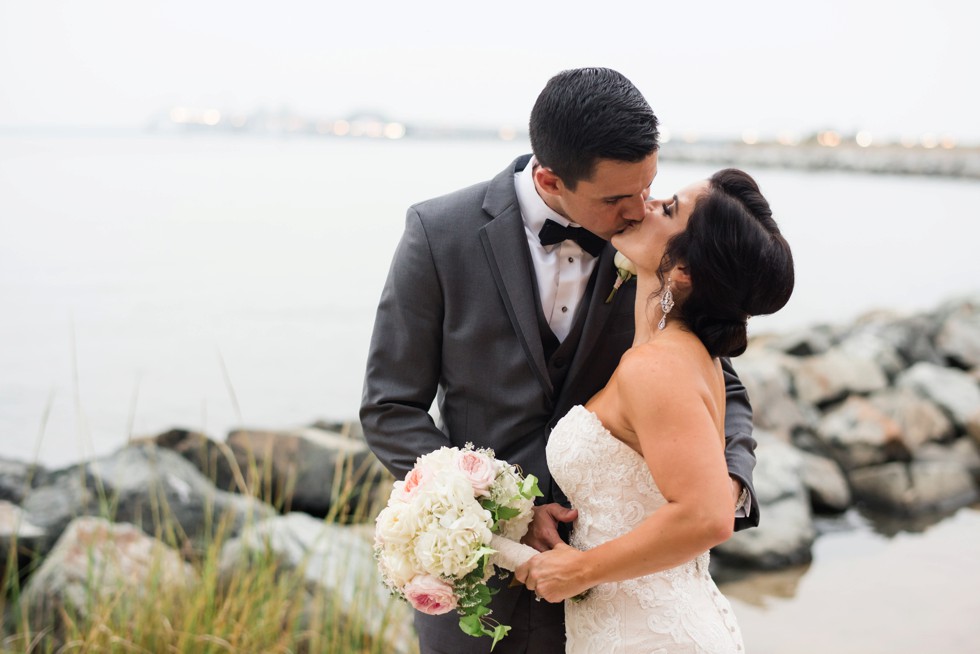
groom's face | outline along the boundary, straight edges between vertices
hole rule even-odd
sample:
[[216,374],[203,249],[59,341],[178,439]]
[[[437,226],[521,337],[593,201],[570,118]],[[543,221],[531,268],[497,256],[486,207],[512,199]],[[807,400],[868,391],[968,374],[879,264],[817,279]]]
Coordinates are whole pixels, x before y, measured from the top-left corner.
[[574,190],[569,189],[562,181],[547,170],[542,171],[546,178],[549,173],[553,179],[536,178],[543,198],[550,207],[564,217],[607,240],[627,227],[631,223],[643,220],[645,213],[644,202],[649,194],[651,185],[657,173],[658,155],[656,151],[642,160],[634,163],[608,159],[599,159],[589,180],[579,180]]

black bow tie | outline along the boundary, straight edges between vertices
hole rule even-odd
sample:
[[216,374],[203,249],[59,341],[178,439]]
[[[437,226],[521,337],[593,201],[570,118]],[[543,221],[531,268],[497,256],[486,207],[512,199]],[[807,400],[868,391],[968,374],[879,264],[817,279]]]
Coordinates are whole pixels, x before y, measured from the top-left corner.
[[583,228],[563,226],[552,220],[548,219],[539,233],[539,238],[542,245],[546,246],[558,243],[568,239],[575,241],[580,247],[594,257],[598,257],[601,253],[606,242],[600,237]]

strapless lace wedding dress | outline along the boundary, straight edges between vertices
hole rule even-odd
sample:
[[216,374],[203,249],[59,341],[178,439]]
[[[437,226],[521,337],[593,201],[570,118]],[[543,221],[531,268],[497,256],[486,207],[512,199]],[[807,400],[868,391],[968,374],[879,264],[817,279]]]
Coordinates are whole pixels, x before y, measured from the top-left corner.
[[[582,602],[565,601],[567,652],[576,654],[697,654],[740,653],[744,651],[741,635],[728,601],[721,595],[708,572],[709,553],[705,552],[695,559],[675,568],[631,580],[595,586]],[[656,485],[644,459],[605,428],[595,414],[577,405],[553,429],[547,447],[548,464],[554,478],[580,513],[574,525],[571,546],[585,551],[630,531],[666,501]]]

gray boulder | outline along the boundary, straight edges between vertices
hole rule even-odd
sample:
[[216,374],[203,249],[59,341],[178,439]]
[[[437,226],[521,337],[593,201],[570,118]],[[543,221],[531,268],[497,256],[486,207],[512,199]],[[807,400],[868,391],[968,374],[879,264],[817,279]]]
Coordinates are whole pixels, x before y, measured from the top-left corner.
[[932,443],[927,443],[914,452],[914,458],[918,461],[936,461],[952,463],[963,467],[970,472],[976,483],[980,486],[980,445],[971,439],[963,437],[948,444]]
[[964,305],[963,309],[953,314],[945,321],[936,337],[936,346],[940,353],[955,365],[964,368],[969,368],[980,366],[980,310],[974,307]]
[[971,368],[980,365],[980,313],[968,316],[951,316],[943,325],[936,337],[936,347],[950,362],[962,368]]
[[800,451],[770,434],[756,431],[758,463],[754,472],[756,501],[760,502],[761,518],[759,527],[738,532],[728,541],[714,548],[713,552],[723,561],[728,561],[742,566],[766,569],[775,569],[811,561],[812,555],[811,548],[816,536],[807,489],[803,481],[803,458]]
[[868,399],[873,406],[898,424],[901,434],[901,439],[909,450],[915,450],[926,442],[948,440],[955,436],[955,426],[943,411],[933,402],[906,388],[891,388],[871,395]]
[[50,473],[46,484],[33,489],[26,495],[21,506],[27,514],[31,516],[31,521],[43,529],[45,534],[38,544],[39,553],[46,554],[53,546],[72,520],[78,517],[99,514],[99,495],[93,490],[98,487],[97,480],[90,475],[84,466],[74,466]]
[[[18,572],[18,577],[23,580],[28,569],[39,556],[46,534],[43,528],[31,522],[30,517],[17,506],[4,500],[0,500],[0,575],[4,575],[8,570],[8,565],[13,565]],[[3,577],[0,577],[0,586],[3,586]]]
[[284,431],[264,431],[240,430],[229,433],[227,442],[243,471],[259,470],[269,477],[265,480],[271,491],[271,502],[284,511],[301,511],[317,517],[363,513],[365,508],[376,500],[375,491],[390,476],[370,450],[364,440],[314,428]]
[[799,428],[812,428],[820,416],[812,407],[797,400],[792,393],[793,379],[792,371],[799,365],[798,360],[777,351],[751,345],[746,352],[734,362],[740,379],[746,388],[753,407],[753,422],[759,428],[788,436]]
[[364,435],[361,423],[357,420],[340,422],[324,420],[318,420],[308,426],[311,428],[338,434],[344,437],[362,441],[364,440]]
[[814,406],[825,405],[842,399],[851,394],[866,394],[886,388],[888,380],[881,368],[873,361],[856,357],[850,353],[836,348],[819,355],[803,359],[795,373],[795,388],[799,399]]
[[911,455],[901,439],[902,432],[898,423],[879,410],[867,399],[853,395],[839,406],[825,414],[817,426],[816,434],[845,469],[851,469],[892,460],[908,460]]
[[221,490],[246,492],[243,473],[239,468],[234,453],[226,444],[215,441],[201,433],[178,428],[162,433],[147,440],[162,448],[174,451],[190,462]]
[[151,446],[131,446],[123,448],[112,455],[95,460],[86,465],[89,473],[97,479],[115,507],[115,520],[132,523],[142,527],[149,533],[153,533],[161,516],[171,518],[187,536],[193,539],[209,538],[221,520],[229,519],[230,534],[238,533],[247,523],[272,515],[274,511],[271,507],[251,497],[220,491],[191,464],[184,458],[171,451]]
[[935,346],[935,338],[939,328],[939,320],[933,315],[923,314],[902,318],[880,314],[860,318],[858,325],[864,329],[869,329],[891,345],[902,357],[908,366],[920,362],[927,362],[939,365],[945,365],[945,358]]
[[768,348],[782,352],[786,354],[800,357],[821,354],[830,349],[836,341],[836,335],[833,328],[827,325],[821,325],[812,327],[790,331],[783,334],[768,336],[762,339],[753,339]]
[[5,458],[0,458],[0,499],[19,504],[31,489],[44,483],[47,475],[47,470],[39,464],[33,464]]
[[63,618],[86,617],[90,606],[106,607],[111,601],[123,606],[128,603],[154,601],[149,589],[156,587],[152,580],[159,580],[162,586],[173,587],[189,586],[196,581],[196,574],[190,565],[184,562],[179,553],[128,524],[113,524],[101,518],[83,517],[72,522],[38,570],[32,575],[20,598],[21,606],[36,631],[55,629],[56,634]]
[[849,333],[839,344],[839,351],[856,359],[873,362],[890,379],[907,367],[906,362],[895,346],[874,329],[864,329],[858,328]]
[[809,452],[801,451],[802,461],[802,479],[809,493],[811,505],[815,511],[825,513],[838,513],[844,511],[852,505],[852,497],[848,481],[838,463],[833,460]]
[[972,433],[980,429],[980,388],[968,373],[952,368],[948,368],[929,363],[918,363],[899,375],[896,381],[896,387],[906,388],[923,395],[944,410],[958,428]]
[[[311,610],[325,603],[342,612],[346,618],[361,626],[372,640],[384,644],[380,651],[407,652],[416,650],[412,623],[413,611],[406,602],[394,598],[382,583],[373,554],[373,526],[342,526],[316,519],[302,513],[292,513],[259,522],[245,530],[240,536],[225,543],[219,566],[219,575],[229,580],[255,556],[272,556],[281,570],[300,570],[306,586],[296,590],[306,595],[305,605]],[[316,623],[316,616],[308,613],[303,619],[309,624]]]
[[235,534],[248,522],[273,515],[274,509],[250,497],[220,491],[189,462],[174,452],[148,444],[126,446],[113,454],[54,473],[50,485],[33,490],[25,499],[23,505],[36,523],[47,529],[51,538],[57,538],[72,518],[83,516],[100,516],[137,525],[149,534],[174,533],[200,543],[210,538],[225,521],[229,533]]
[[962,463],[946,461],[915,461],[909,464],[894,462],[852,471],[850,478],[855,497],[869,507],[902,517],[912,517],[935,512],[948,511],[969,505],[978,499],[978,493],[971,474]]

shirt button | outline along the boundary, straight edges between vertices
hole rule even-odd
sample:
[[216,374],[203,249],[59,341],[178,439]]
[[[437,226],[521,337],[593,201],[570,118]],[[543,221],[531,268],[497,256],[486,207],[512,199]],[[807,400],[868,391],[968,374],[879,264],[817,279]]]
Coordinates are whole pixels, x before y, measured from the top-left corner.
[[561,309],[562,313],[567,313],[568,309],[568,307],[567,306],[563,306]]
[[573,263],[574,261],[573,257],[568,257],[568,261],[569,263]]

